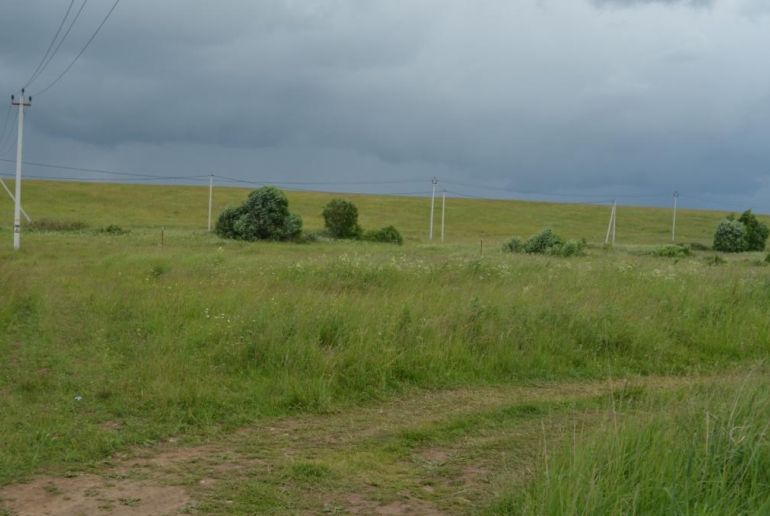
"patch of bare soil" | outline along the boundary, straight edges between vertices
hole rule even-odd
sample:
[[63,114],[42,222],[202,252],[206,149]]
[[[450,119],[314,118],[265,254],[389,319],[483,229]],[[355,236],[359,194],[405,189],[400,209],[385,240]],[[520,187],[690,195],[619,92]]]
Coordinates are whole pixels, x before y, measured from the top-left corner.
[[35,516],[50,515],[110,514],[115,516],[157,514],[176,514],[181,510],[192,508],[192,500],[185,488],[174,486],[163,486],[145,481],[136,481],[125,479],[117,481],[95,475],[82,475],[71,478],[39,478],[27,484],[16,485],[3,489],[0,493],[5,504],[12,514]]
[[[443,421],[466,414],[522,403],[552,400],[575,400],[603,394],[624,388],[624,381],[608,382],[604,381],[555,385],[464,389],[423,393],[386,402],[377,406],[359,407],[329,415],[311,415],[271,420],[236,432],[216,442],[200,446],[181,446],[172,441],[153,447],[136,449],[113,456],[110,466],[94,472],[70,477],[41,476],[28,483],[10,485],[0,488],[0,510],[20,515],[75,515],[88,514],[135,515],[157,515],[195,512],[198,505],[206,502],[224,480],[228,490],[255,479],[303,503],[300,508],[319,513],[331,497],[339,509],[356,514],[443,514],[447,512],[466,512],[469,503],[489,498],[490,479],[505,469],[531,470],[537,453],[527,449],[542,431],[542,423],[522,422],[517,431],[464,437],[448,446],[423,448],[416,451],[412,459],[383,469],[378,484],[362,481],[362,470],[343,471],[330,489],[318,489],[286,480],[287,464],[323,458],[342,462],[358,449],[364,457],[369,447],[382,445],[388,438],[404,430]],[[644,378],[633,383],[648,389],[666,389],[684,385],[698,380],[683,378]],[[119,433],[121,426],[107,421],[106,426]],[[458,502],[446,503],[454,495]]]
[[404,496],[402,500],[386,502],[377,502],[359,495],[355,494],[347,497],[346,502],[346,511],[351,514],[366,515],[381,515],[385,516],[416,515],[434,516],[447,514],[431,503],[414,497]]

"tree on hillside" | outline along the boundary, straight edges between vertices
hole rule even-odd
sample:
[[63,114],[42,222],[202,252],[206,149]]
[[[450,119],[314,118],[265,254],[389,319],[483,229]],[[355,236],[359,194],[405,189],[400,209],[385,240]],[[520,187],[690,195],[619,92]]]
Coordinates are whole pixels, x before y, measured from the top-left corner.
[[324,208],[322,213],[326,227],[330,235],[335,238],[348,239],[356,239],[361,237],[362,230],[358,223],[358,211],[356,207],[352,202],[341,199],[333,199]]
[[746,232],[745,237],[745,249],[748,251],[764,251],[770,230],[767,225],[758,220],[751,210],[746,210],[740,217],[738,221],[744,224]]
[[266,186],[251,192],[246,200],[241,206],[228,208],[221,213],[218,219],[215,230],[219,237],[250,241],[261,240],[286,240],[298,237],[302,229],[302,221],[300,217],[288,211],[288,200],[282,191],[272,186]]
[[732,218],[726,218],[719,223],[715,231],[713,247],[714,251],[729,252],[744,252],[746,245],[746,228],[744,224]]

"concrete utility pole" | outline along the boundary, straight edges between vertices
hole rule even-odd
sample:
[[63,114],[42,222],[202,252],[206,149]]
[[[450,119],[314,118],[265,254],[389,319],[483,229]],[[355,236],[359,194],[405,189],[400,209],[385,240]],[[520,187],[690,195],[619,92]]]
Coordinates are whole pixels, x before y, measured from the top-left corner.
[[212,212],[213,190],[213,181],[214,175],[212,172],[210,176],[209,189],[208,212],[208,231],[211,232],[212,216]]
[[16,169],[14,207],[14,219],[13,246],[14,250],[20,249],[21,223],[21,168],[22,162],[23,140],[24,107],[31,106],[31,97],[25,98],[25,90],[22,89],[20,98],[18,102],[12,94],[11,99],[11,104],[18,107],[19,111],[18,122]]
[[432,180],[432,191],[431,204],[430,219],[429,240],[433,241],[434,214],[435,202],[435,198],[436,188],[438,181],[437,177],[434,176]]
[[613,246],[615,242],[616,226],[616,201],[613,201],[608,229],[607,234],[605,240],[605,245],[609,244],[611,240]]
[[679,191],[675,191],[673,195],[673,210],[672,233],[672,242],[675,242],[676,238],[676,229],[677,207],[677,203],[679,195]]
[[445,216],[446,194],[446,189],[443,190],[442,201],[442,207],[441,230],[441,242],[444,242],[445,238]]

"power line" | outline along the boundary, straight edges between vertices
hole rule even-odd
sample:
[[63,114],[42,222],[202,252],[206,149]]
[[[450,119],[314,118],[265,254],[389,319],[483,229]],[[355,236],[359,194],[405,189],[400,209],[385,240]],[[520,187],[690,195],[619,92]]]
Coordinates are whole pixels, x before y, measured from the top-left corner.
[[[23,164],[35,167],[54,169],[85,172],[119,176],[136,177],[153,179],[157,178],[168,179],[190,179],[208,177],[208,175],[169,176],[153,174],[115,171],[104,169],[78,167],[65,165],[59,165],[35,162],[24,161]],[[0,158],[0,162],[14,163],[14,160],[4,159]]]
[[0,150],[4,146],[6,137],[8,132],[9,120],[11,117],[11,106],[9,103],[4,119],[4,123],[2,132],[0,134]]
[[[106,178],[95,178],[68,176],[52,176],[31,175],[25,174],[24,178],[51,181],[66,181],[92,183],[139,183],[156,180],[171,180],[178,179],[177,177],[171,176],[166,177],[160,176],[149,178],[124,178],[118,179]],[[185,179],[193,181],[208,178],[208,176],[201,176],[197,177],[190,177]],[[12,176],[6,175],[2,175],[2,177],[12,178]]]
[[53,51],[45,61],[40,69],[30,79],[27,83],[28,85],[35,81],[43,72],[46,69],[58,52],[62,45],[69,35],[72,29],[78,20],[84,9],[88,1],[89,0],[83,0],[83,1],[74,17]]
[[[565,202],[561,202],[561,204],[584,204],[601,205],[610,204],[615,200],[611,199],[604,199],[600,200],[584,200],[583,202],[579,201]],[[456,197],[474,200],[496,200],[483,197],[447,190],[446,189],[446,193],[450,194]],[[520,199],[510,198],[500,199],[501,200],[522,200]],[[534,200],[530,199],[523,199],[529,202],[534,202]]]
[[[529,191],[522,191],[501,187],[495,187],[486,185],[448,181],[442,181],[446,184],[476,189],[500,192],[500,191],[523,195],[539,195],[555,197],[574,198],[602,198],[607,197],[607,194],[573,194],[555,193],[531,190]],[[643,195],[616,195],[615,198],[658,198],[662,196],[655,194],[647,194]]]
[[[139,178],[117,179],[115,180],[95,178],[71,177],[61,177],[63,176],[54,177],[35,175],[24,175],[29,179],[68,182],[96,183],[119,184],[142,184],[142,181],[154,180],[162,180],[177,179],[178,177],[171,176],[167,177]],[[389,192],[379,193],[376,195],[389,196],[408,196],[429,195],[430,191],[411,191],[407,192]],[[286,191],[303,192],[318,192],[317,190],[313,190],[294,188],[287,188]],[[210,176],[191,176],[189,179],[200,181],[207,180]],[[12,179],[13,176],[6,174],[0,174],[0,177]],[[249,181],[248,184],[254,184],[254,182]]]
[[400,184],[418,184],[424,182],[421,180],[403,180],[381,181],[273,181],[269,180],[255,181],[244,180],[225,176],[216,175],[216,179],[222,179],[228,181],[259,185],[267,184],[282,185],[305,185],[309,186],[314,185],[377,185]]
[[43,56],[32,74],[29,80],[25,83],[24,88],[28,87],[40,71],[43,65],[50,53],[71,11],[75,0],[70,0],[70,3],[65,12],[64,16],[61,21]]
[[[4,147],[0,148],[0,156],[4,156],[8,154],[13,148],[14,140],[12,136],[13,133],[11,129],[9,132],[9,137]],[[17,110],[14,119],[14,125],[16,125],[19,115]],[[12,160],[6,160],[4,161],[15,162]]]
[[102,21],[88,40],[81,50],[74,59],[62,72],[56,79],[47,86],[35,94],[35,96],[40,96],[51,88],[63,78],[66,74],[83,54],[96,37],[121,0],[116,0]]

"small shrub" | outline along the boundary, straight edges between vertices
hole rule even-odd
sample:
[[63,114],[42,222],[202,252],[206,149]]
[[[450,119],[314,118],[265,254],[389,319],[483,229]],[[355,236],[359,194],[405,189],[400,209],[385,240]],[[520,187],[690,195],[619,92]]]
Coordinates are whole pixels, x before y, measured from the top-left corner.
[[517,237],[513,237],[511,240],[502,245],[505,252],[518,253],[524,252],[525,243]]
[[746,210],[737,221],[744,225],[746,230],[745,239],[745,250],[750,251],[764,251],[770,230],[767,225],[759,221],[751,210]]
[[104,233],[112,235],[122,235],[129,234],[130,230],[123,229],[122,227],[118,225],[111,224],[101,228],[96,232],[100,233]]
[[371,230],[364,233],[364,240],[375,242],[387,243],[391,243],[399,245],[403,245],[403,238],[398,230],[394,226],[390,225],[378,230]]
[[330,235],[335,238],[346,239],[357,239],[361,237],[362,230],[358,223],[358,211],[356,207],[352,202],[341,199],[333,199],[324,208],[322,214],[327,229]]
[[289,240],[298,238],[301,234],[302,220],[298,215],[293,214],[288,211],[288,200],[282,191],[270,186],[266,186],[251,192],[246,200],[241,206],[227,208],[219,216],[216,226],[216,233],[221,237],[248,241],[265,240]]
[[651,254],[655,256],[675,258],[680,258],[687,257],[692,255],[691,248],[686,245],[676,244],[678,245],[670,245],[658,248],[654,250]]
[[170,271],[170,267],[164,264],[156,264],[151,267],[149,274],[149,276],[156,279]]
[[578,256],[584,254],[584,251],[586,244],[585,240],[569,240],[559,247],[554,249],[558,249],[557,255],[564,257]]
[[560,248],[563,244],[563,240],[549,228],[547,228],[529,238],[525,244],[524,249],[525,253],[543,254],[547,254],[551,253],[553,248]]
[[744,224],[736,220],[727,218],[722,220],[717,227],[715,232],[714,239],[713,249],[717,251],[728,252],[741,252],[745,250],[746,244],[746,228]]
[[768,253],[767,257],[766,255],[765,261],[766,263],[770,263],[770,253]]
[[27,226],[29,230],[38,231],[78,231],[88,228],[87,224],[81,221],[68,221],[64,220],[43,218],[32,222]]
[[524,242],[518,238],[514,237],[503,245],[503,251],[514,253],[543,254],[566,257],[576,256],[584,254],[587,243],[585,239],[565,241],[550,229],[545,229],[540,232],[532,236]]

